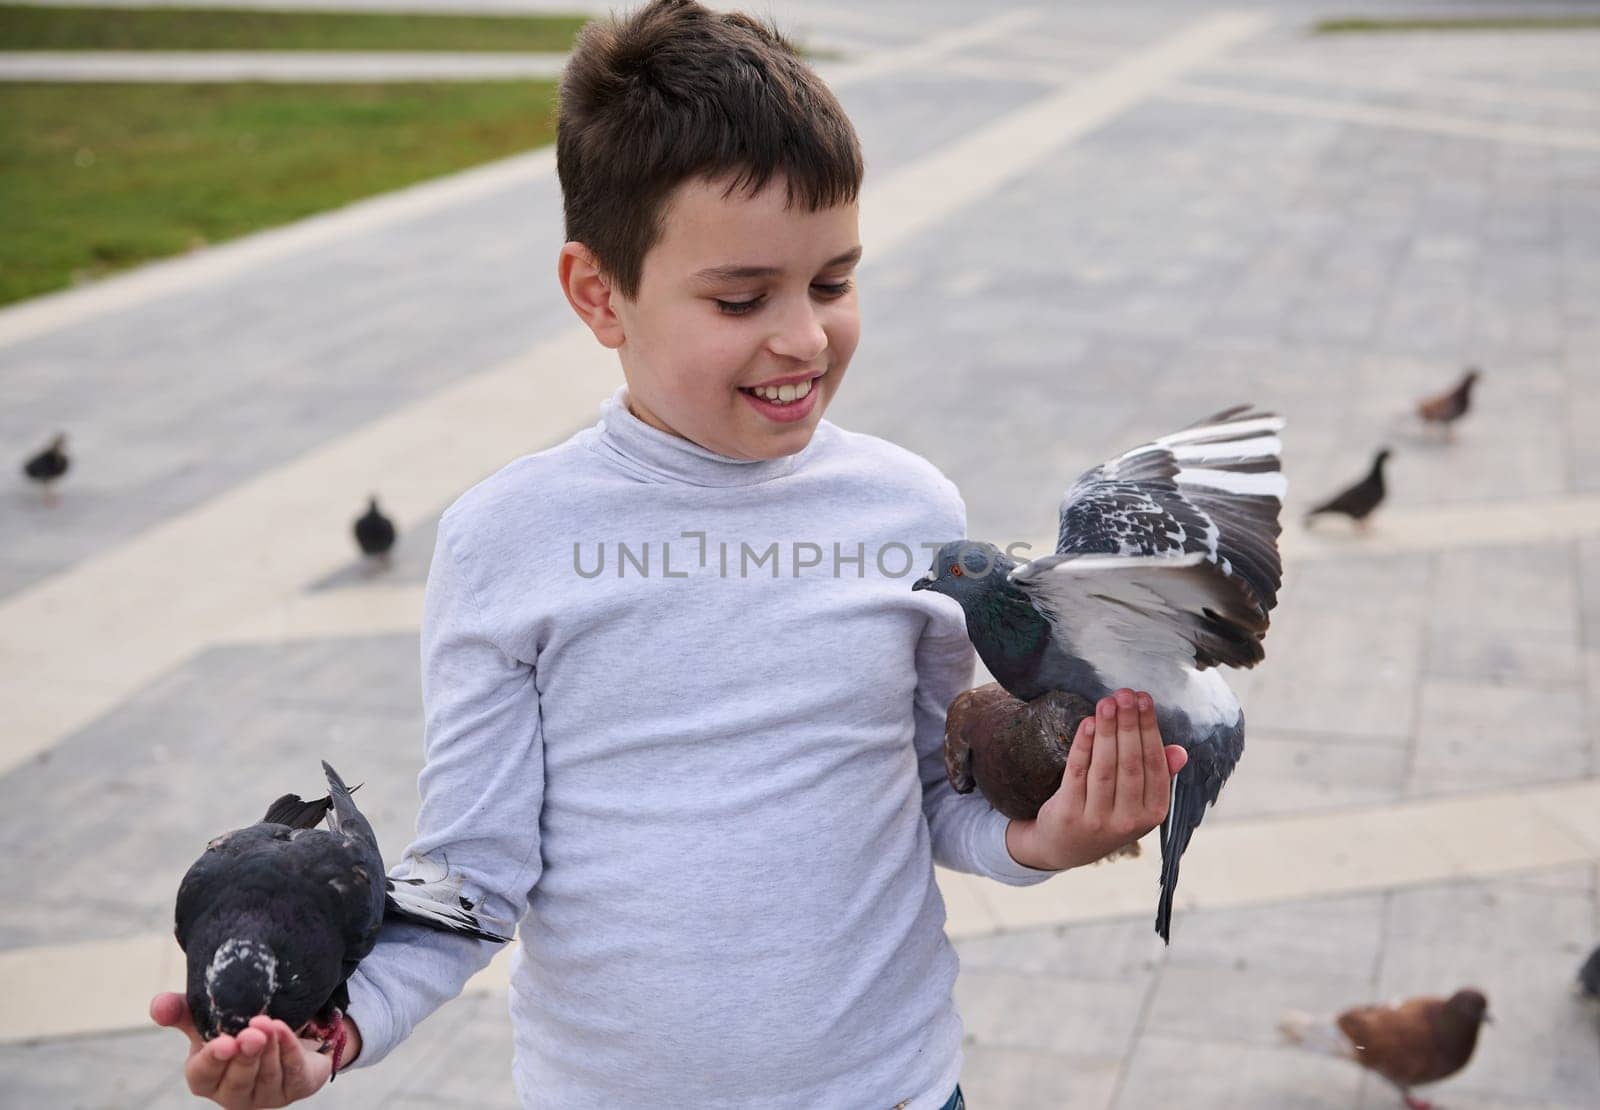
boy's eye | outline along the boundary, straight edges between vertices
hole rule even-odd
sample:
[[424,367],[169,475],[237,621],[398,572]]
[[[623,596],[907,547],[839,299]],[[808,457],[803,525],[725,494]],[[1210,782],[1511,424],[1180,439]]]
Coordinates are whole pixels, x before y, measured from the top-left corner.
[[814,283],[812,288],[826,299],[835,299],[843,296],[851,290],[853,284],[848,279],[834,283]]
[[721,299],[714,299],[719,311],[724,314],[737,316],[747,314],[755,309],[764,301],[765,297],[757,297],[747,301],[729,301]]

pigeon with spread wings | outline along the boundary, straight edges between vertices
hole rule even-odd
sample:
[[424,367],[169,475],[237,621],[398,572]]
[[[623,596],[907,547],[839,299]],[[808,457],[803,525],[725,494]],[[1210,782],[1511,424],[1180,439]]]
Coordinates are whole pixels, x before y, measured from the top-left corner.
[[1155,930],[1168,941],[1180,860],[1208,805],[1214,804],[1243,751],[1244,725],[1241,705],[1216,668],[1253,666],[1264,658],[1263,640],[1281,581],[1279,516],[1287,486],[1280,465],[1282,419],[1237,407],[1132,450],[1085,473],[1070,487],[1061,505],[1056,553],[1021,564],[984,542],[954,541],[940,548],[931,570],[913,586],[949,595],[963,606],[969,636],[989,672],[1013,696],[1027,702],[1057,690],[1096,700],[1124,686],[1150,693],[1164,740],[1185,747],[1190,760],[1174,779],[1169,811],[1161,829],[1162,872]]

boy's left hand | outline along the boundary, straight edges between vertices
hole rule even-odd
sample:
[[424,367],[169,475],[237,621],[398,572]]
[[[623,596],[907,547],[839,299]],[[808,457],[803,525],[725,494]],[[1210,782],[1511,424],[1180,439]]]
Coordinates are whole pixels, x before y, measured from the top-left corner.
[[1040,870],[1064,870],[1093,862],[1139,839],[1162,822],[1169,808],[1171,780],[1187,762],[1187,751],[1176,745],[1163,746],[1152,700],[1148,694],[1123,688],[1098,703],[1095,715],[1080,722],[1058,790],[1040,809],[1035,820],[1012,820],[1006,831],[1006,846],[1013,860]]

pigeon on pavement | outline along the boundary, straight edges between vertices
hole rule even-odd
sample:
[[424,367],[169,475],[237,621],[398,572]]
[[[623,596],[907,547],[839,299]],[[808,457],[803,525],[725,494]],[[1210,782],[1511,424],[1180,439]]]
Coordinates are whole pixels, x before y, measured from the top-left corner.
[[1389,448],[1382,448],[1375,455],[1369,472],[1358,482],[1307,512],[1306,521],[1308,525],[1314,517],[1324,514],[1334,514],[1346,516],[1356,523],[1357,527],[1365,531],[1368,527],[1367,518],[1382,502],[1386,494],[1384,468],[1391,454]]
[[[387,879],[375,835],[337,773],[324,761],[329,796],[308,802],[291,793],[274,802],[260,823],[216,837],[183,878],[175,903],[176,937],[187,958],[187,1003],[203,1038],[239,1033],[258,1013],[282,1020],[292,1029],[315,1035],[332,1054],[335,1075],[345,1046],[342,1011],[348,1004],[347,979],[376,943],[384,917],[404,919],[477,940],[506,941],[460,894],[460,881],[428,861],[419,861],[412,878]],[[326,815],[329,828],[317,828]]]
[[396,540],[397,533],[394,523],[380,511],[376,496],[370,498],[367,512],[353,523],[353,532],[359,547],[364,554],[386,564]]
[[1600,1002],[1600,947],[1596,947],[1589,955],[1578,972],[1578,987],[1582,995],[1596,1002]]
[[1465,988],[1446,998],[1420,997],[1385,1005],[1356,1007],[1343,1012],[1333,1021],[1299,1013],[1286,1014],[1280,1022],[1280,1031],[1288,1041],[1322,1052],[1349,1058],[1395,1085],[1409,1110],[1428,1110],[1432,1104],[1411,1094],[1411,1088],[1445,1079],[1465,1067],[1474,1052],[1481,1026],[1488,1018],[1486,997],[1477,989]]
[[1448,436],[1453,434],[1453,425],[1470,410],[1473,388],[1481,375],[1476,368],[1469,368],[1457,385],[1440,394],[1422,399],[1417,406],[1418,415],[1425,423],[1442,427]]
[[990,674],[1015,698],[1030,702],[1055,690],[1097,700],[1124,686],[1150,693],[1163,738],[1188,750],[1189,762],[1173,781],[1169,813],[1161,828],[1162,872],[1155,931],[1168,942],[1180,860],[1208,805],[1214,804],[1243,751],[1244,725],[1241,706],[1216,667],[1251,667],[1265,658],[1262,642],[1281,581],[1279,513],[1287,486],[1280,465],[1282,419],[1240,406],[1136,448],[1080,476],[1060,504],[1057,552],[1022,564],[988,544],[955,540],[940,547],[929,572],[912,586],[952,596],[964,609],[968,634]]
[[42,487],[47,503],[53,499],[53,483],[65,475],[70,465],[70,458],[65,452],[66,436],[58,433],[46,448],[26,460],[22,469],[26,477]]

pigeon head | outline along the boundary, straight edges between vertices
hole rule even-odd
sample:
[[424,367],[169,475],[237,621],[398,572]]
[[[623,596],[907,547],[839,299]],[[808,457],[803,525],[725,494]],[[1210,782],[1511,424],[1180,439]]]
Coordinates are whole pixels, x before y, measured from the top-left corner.
[[992,544],[966,540],[946,542],[938,551],[929,572],[913,583],[912,590],[931,590],[962,602],[979,597],[1003,580],[1018,564],[1002,553]]
[[271,949],[259,941],[235,937],[223,941],[216,949],[205,974],[205,985],[213,1035],[219,1033],[236,1034],[248,1025],[252,1017],[266,1012],[278,985],[277,960]]
[[1485,995],[1476,989],[1466,988],[1456,992],[1445,1002],[1445,1012],[1455,1022],[1474,1030],[1486,1020],[1490,1020],[1488,1014],[1488,1003]]
[[1373,464],[1375,469],[1381,469],[1389,459],[1392,453],[1390,448],[1384,447],[1378,450],[1375,455]]

